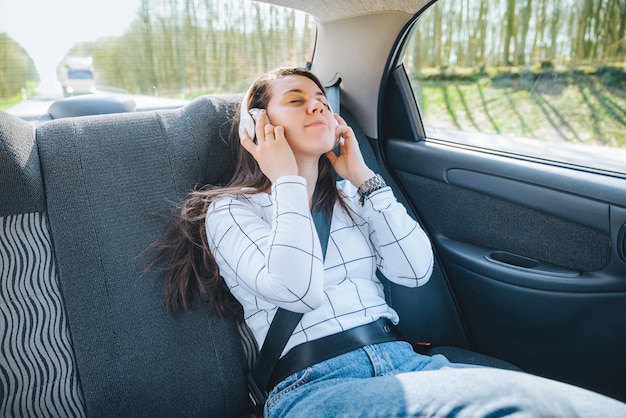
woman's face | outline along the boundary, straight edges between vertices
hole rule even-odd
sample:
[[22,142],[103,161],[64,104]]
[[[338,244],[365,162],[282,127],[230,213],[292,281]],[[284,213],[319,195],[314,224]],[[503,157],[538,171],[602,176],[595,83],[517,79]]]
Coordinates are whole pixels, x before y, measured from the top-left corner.
[[336,141],[335,132],[336,123],[326,98],[315,82],[304,76],[292,75],[278,78],[273,81],[271,87],[271,98],[268,104],[267,113],[271,124],[275,126],[283,126],[285,130],[285,136],[295,155],[309,155],[316,158],[330,150],[334,147]]

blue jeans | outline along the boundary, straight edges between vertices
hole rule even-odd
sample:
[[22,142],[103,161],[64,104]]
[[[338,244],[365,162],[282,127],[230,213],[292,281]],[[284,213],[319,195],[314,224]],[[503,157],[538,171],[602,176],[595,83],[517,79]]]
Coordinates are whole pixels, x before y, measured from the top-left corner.
[[426,356],[415,353],[407,342],[389,342],[365,347],[325,361],[291,375],[276,386],[269,395],[265,407],[266,417],[448,417],[499,417],[503,416],[528,417],[626,417],[626,404],[592,392],[566,384],[519,372],[451,363],[443,355]]

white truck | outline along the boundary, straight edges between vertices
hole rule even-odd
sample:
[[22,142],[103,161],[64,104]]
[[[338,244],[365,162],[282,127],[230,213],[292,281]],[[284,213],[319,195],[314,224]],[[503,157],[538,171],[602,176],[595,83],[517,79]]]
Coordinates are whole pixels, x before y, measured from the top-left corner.
[[67,56],[57,65],[57,78],[62,87],[64,96],[68,96],[93,93],[96,93],[96,75],[93,66],[93,61],[92,57],[79,57]]

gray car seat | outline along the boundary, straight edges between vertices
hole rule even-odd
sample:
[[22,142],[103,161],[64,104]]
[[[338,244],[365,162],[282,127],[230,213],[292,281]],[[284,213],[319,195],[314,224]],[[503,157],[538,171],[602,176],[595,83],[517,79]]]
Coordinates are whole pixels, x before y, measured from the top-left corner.
[[0,112],[0,357],[0,417],[47,416],[85,416],[84,407],[67,322],[67,317],[59,287],[56,265],[52,249],[52,241],[45,211],[44,190],[33,128],[27,123],[7,113]]
[[41,162],[48,211],[60,277],[86,409],[89,416],[233,416],[247,398],[244,379],[245,365],[238,333],[233,321],[212,317],[201,311],[171,316],[165,312],[159,271],[142,274],[147,261],[136,257],[164,231],[165,220],[155,214],[164,214],[189,191],[198,185],[222,183],[232,175],[232,157],[226,138],[236,102],[227,98],[203,97],[178,110],[60,119],[41,125],[36,132]]
[[200,311],[171,316],[165,312],[159,271],[141,274],[147,261],[137,255],[162,233],[166,221],[161,216],[194,187],[208,183],[217,184],[231,178],[234,164],[226,138],[238,99],[223,96],[199,98],[180,110],[59,119],[39,125],[36,132],[26,123],[2,112],[0,121],[1,213],[0,249],[2,341],[0,363],[0,416],[101,416],[131,417],[234,416],[246,404],[245,363],[241,341],[233,320],[215,318]]

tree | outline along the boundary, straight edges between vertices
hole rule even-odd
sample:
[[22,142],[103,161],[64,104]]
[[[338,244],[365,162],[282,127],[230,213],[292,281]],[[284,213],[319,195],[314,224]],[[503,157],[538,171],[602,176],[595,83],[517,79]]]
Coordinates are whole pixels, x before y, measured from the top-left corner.
[[590,41],[588,37],[591,31],[591,27],[593,15],[593,0],[581,0],[581,3],[579,7],[579,14],[576,31],[575,33],[576,37],[574,55],[577,60],[582,61],[588,56]]
[[516,0],[507,0],[506,20],[506,26],[504,32],[503,53],[502,57],[504,65],[512,65],[510,48],[515,38],[515,20]]
[[145,82],[139,81],[139,86],[140,91],[148,91],[157,88],[158,84],[156,70],[153,41],[153,29],[151,15],[150,0],[141,0],[141,4],[139,14],[140,27],[142,35],[143,48],[138,51],[142,56],[144,63],[142,66],[147,76],[148,86]]
[[519,25],[520,29],[518,34],[519,38],[517,44],[518,45],[515,63],[517,65],[523,65],[527,63],[525,58],[526,52],[527,39],[531,17],[532,9],[532,0],[522,0],[526,3],[521,7],[520,23]]
[[39,76],[33,61],[27,53],[19,44],[6,34],[0,32],[0,97],[5,98],[14,96],[22,91],[22,89],[27,87],[27,83],[31,81],[35,82],[39,81]]

